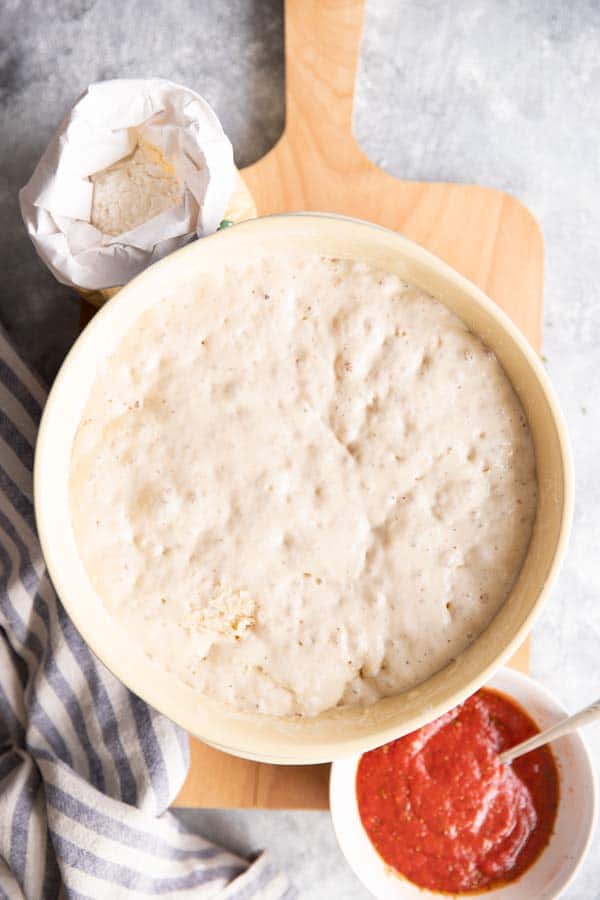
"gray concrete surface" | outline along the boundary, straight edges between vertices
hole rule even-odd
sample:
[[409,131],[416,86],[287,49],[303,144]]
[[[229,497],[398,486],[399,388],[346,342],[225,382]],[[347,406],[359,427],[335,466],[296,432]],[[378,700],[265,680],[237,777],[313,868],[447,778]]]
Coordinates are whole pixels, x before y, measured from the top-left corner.
[[[600,5],[594,0],[461,0],[368,0],[355,118],[355,134],[372,159],[401,178],[478,182],[511,191],[528,204],[541,221],[546,239],[545,358],[563,405],[573,443],[577,480],[575,521],[567,559],[534,638],[533,672],[573,710],[600,695],[600,364],[600,251]],[[0,13],[0,208],[2,277],[0,285],[0,316],[24,355],[50,381],[77,330],[77,302],[40,265],[20,223],[15,190],[25,182],[58,120],[90,80],[109,77],[163,75],[191,85],[213,102],[234,144],[240,165],[256,159],[274,142],[283,125],[281,9],[277,0],[233,0],[229,2],[80,0],[4,0]],[[340,858],[326,813],[200,811],[182,814],[189,823],[245,854],[269,845],[308,900],[357,900],[367,895]],[[600,899],[600,838],[597,834],[584,868],[565,896],[569,900]],[[587,733],[597,763],[600,758],[600,727]]]

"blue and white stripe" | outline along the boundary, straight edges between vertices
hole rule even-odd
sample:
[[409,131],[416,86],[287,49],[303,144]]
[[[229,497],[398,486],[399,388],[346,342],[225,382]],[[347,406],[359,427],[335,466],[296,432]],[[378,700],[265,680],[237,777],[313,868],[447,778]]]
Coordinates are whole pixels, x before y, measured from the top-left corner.
[[285,877],[275,872],[266,853],[252,864],[185,830],[167,810],[182,785],[188,766],[187,738],[179,728],[135,697],[98,662],[65,614],[47,575],[35,531],[32,495],[32,467],[37,426],[45,399],[45,391],[0,332],[0,897],[34,900],[108,898],[217,898],[225,900],[278,900],[297,896]]

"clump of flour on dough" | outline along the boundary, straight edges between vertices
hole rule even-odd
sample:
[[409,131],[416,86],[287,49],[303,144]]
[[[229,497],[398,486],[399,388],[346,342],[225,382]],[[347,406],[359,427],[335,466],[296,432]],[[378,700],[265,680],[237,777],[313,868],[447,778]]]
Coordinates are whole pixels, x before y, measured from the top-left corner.
[[197,605],[192,606],[195,626],[200,629],[213,632],[238,640],[256,625],[256,602],[246,590],[229,591],[217,583],[201,607]]
[[105,169],[92,175],[91,180],[94,185],[91,218],[91,223],[104,234],[114,236],[131,230],[160,214],[183,203],[184,187],[175,170],[158,147],[146,141],[138,135],[137,142],[132,153]]

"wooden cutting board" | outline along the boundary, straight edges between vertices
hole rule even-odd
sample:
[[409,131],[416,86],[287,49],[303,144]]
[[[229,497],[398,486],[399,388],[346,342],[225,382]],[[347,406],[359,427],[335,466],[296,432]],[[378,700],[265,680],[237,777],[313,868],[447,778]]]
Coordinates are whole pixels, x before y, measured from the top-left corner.
[[[498,191],[474,185],[406,182],[389,176],[366,158],[352,135],[353,97],[363,18],[363,0],[287,0],[285,7],[286,99],[286,126],[280,141],[267,155],[242,173],[255,199],[259,215],[292,210],[320,210],[364,218],[399,231],[434,252],[474,282],[504,308],[538,350],[541,343],[543,263],[543,238],[535,218],[517,199]],[[189,776],[175,804],[182,806],[292,808],[327,808],[328,766],[288,767],[259,764],[227,756],[191,738],[191,766]],[[523,671],[529,668],[528,642],[511,662]]]
[[[315,210],[340,213],[369,220],[399,231],[426,247],[478,285],[508,312],[536,349],[540,349],[542,318],[543,241],[539,226],[530,212],[512,196],[482,186],[441,183],[419,183],[398,180],[379,169],[361,151],[352,134],[353,97],[363,18],[363,0],[285,0],[286,103],[286,129],[276,146],[263,158],[242,173],[254,197],[259,215],[293,210]],[[191,807],[242,807],[327,809],[328,766],[287,767],[253,763],[224,754],[190,738],[191,764],[189,775],[175,805]],[[511,663],[526,672],[529,662],[528,641]]]

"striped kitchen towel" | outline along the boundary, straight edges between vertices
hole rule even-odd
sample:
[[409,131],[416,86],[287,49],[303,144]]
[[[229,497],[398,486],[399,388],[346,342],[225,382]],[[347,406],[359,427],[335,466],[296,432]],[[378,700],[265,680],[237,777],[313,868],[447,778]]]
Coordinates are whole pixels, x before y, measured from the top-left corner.
[[185,830],[167,810],[181,786],[189,763],[186,733],[134,696],[101,665],[82,640],[58,601],[46,572],[36,536],[32,500],[32,468],[37,425],[45,399],[44,389],[15,353],[0,330],[0,896],[11,898],[138,898],[154,896],[165,898],[215,898],[231,900],[275,900],[297,896],[285,877],[276,873],[265,853],[252,864]]

